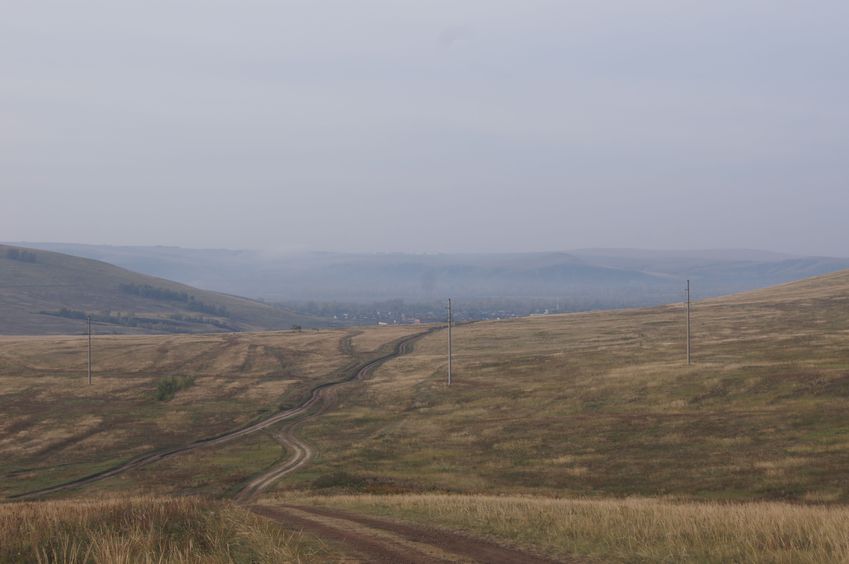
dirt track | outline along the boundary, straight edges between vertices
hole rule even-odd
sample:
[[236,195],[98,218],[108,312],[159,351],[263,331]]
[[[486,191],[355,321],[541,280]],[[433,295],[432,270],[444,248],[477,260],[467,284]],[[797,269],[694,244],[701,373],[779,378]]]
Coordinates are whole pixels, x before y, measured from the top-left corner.
[[[294,530],[309,532],[325,540],[339,544],[352,551],[364,562],[426,564],[450,562],[482,562],[496,564],[550,564],[554,561],[491,542],[439,529],[434,529],[336,510],[331,508],[309,507],[284,504],[257,504],[247,506],[250,510]],[[295,430],[309,418],[316,417],[334,405],[338,386],[332,386],[319,390],[316,409],[301,419],[289,421],[274,437],[291,453],[289,458],[249,482],[236,496],[237,502],[248,504],[279,479],[305,465],[314,455],[314,449],[296,437]],[[386,357],[364,365],[356,372],[355,379],[366,378],[371,371],[391,357]],[[417,335],[399,342],[395,350],[396,354],[404,354],[421,335]]]
[[[279,412],[254,424],[216,436],[203,438],[182,446],[153,452],[135,458],[103,471],[45,488],[12,496],[8,499],[20,500],[36,498],[56,492],[80,487],[198,448],[223,444],[268,428],[283,421],[293,419],[308,412],[323,397],[336,386],[361,377],[377,366],[407,351],[411,343],[432,331],[433,329],[400,339],[395,342],[392,351],[388,353],[351,368],[341,379],[316,386],[305,401],[293,408]],[[299,441],[291,434],[292,428],[287,428],[277,437],[283,444],[304,457],[300,463],[293,463],[292,458],[255,480],[239,493],[239,499],[246,500],[267,487],[278,478],[299,467],[309,459],[311,452],[307,446]],[[295,464],[287,472],[282,468],[288,464]]]
[[[352,367],[342,379],[315,387],[308,398],[298,406],[278,413],[255,424],[214,437],[204,438],[180,447],[149,453],[104,471],[61,484],[16,496],[12,499],[34,498],[67,489],[76,488],[198,448],[222,444],[268,428],[287,421],[274,435],[290,454],[288,458],[252,480],[236,494],[235,500],[256,513],[287,527],[312,533],[330,542],[341,544],[362,562],[427,564],[450,562],[483,562],[497,564],[549,564],[555,561],[491,542],[440,529],[434,529],[326,508],[289,505],[249,505],[264,491],[282,477],[302,467],[314,456],[314,449],[296,437],[295,430],[309,418],[315,417],[335,404],[337,389],[342,384],[367,377],[370,372],[388,360],[409,351],[413,343],[434,329],[397,340],[391,352]],[[343,342],[339,346],[350,347],[350,342]]]
[[490,564],[550,564],[556,561],[491,542],[440,529],[431,529],[374,517],[359,515],[334,509],[291,505],[255,505],[250,508],[256,513],[271,519],[286,527],[312,533],[326,540],[346,546],[365,562],[381,564],[430,564],[452,562],[478,562]]
[[[304,420],[293,420],[275,434],[275,438],[292,454],[289,458],[252,480],[236,494],[235,501],[242,503],[247,503],[255,498],[279,479],[303,466],[312,458],[314,452],[311,447],[297,438],[294,432]],[[356,379],[363,379],[374,369],[391,358],[408,352],[414,342],[431,331],[429,331],[404,338],[396,342],[393,352],[360,366],[354,371],[353,376],[335,385],[323,387],[315,391],[313,395],[297,415],[303,414],[307,417],[316,417],[335,403],[337,386]],[[318,408],[313,413],[305,414],[312,406]]]

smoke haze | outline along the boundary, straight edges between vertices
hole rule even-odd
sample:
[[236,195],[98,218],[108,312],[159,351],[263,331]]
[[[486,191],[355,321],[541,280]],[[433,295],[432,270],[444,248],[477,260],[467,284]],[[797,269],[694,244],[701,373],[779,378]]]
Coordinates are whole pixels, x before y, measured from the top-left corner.
[[784,1],[685,2],[668,0],[604,3],[585,1],[321,1],[313,2],[213,1],[7,3],[0,26],[0,191],[0,240],[191,246],[280,250],[502,252],[601,247],[692,248],[761,248],[793,253],[845,256],[849,242],[846,156],[849,152],[848,3],[828,0],[812,4]]

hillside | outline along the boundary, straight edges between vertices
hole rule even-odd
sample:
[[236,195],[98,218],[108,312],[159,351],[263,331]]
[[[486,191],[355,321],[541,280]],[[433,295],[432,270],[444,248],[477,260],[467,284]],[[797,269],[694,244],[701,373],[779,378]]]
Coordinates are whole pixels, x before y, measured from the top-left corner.
[[53,252],[0,245],[0,334],[74,334],[84,330],[86,316],[92,314],[98,333],[123,333],[208,332],[289,329],[293,324],[311,326],[319,321],[251,300],[195,288],[163,279],[136,273],[102,262]]
[[531,310],[516,305],[517,301],[532,302],[541,309],[568,311],[659,305],[680,299],[684,279],[692,279],[697,297],[717,296],[774,285],[849,268],[849,258],[793,256],[759,251],[729,250],[695,251],[649,251],[629,249],[588,249],[560,252],[480,254],[324,253],[300,253],[278,254],[246,250],[187,249],[176,247],[131,247],[50,243],[29,243],[35,247],[96,259],[137,271],[212,290],[297,305],[308,301],[371,302],[398,299],[411,303],[431,303],[451,295],[459,300],[459,309],[484,305],[491,311],[499,305],[521,315]]
[[[313,386],[338,379],[351,365],[375,355],[391,340],[419,331],[421,327],[402,326],[296,332],[292,331],[236,334],[96,336],[93,343],[94,385],[88,386],[85,336],[0,336],[0,474],[0,497],[66,481],[152,450],[183,445],[202,437],[214,436],[241,427],[301,401]],[[134,476],[141,491],[170,488],[183,493],[218,495],[280,457],[281,447],[271,434],[260,433],[217,449],[208,449],[156,464]],[[131,483],[121,478],[118,489],[126,489]]]
[[364,386],[347,395],[341,407],[304,429],[304,438],[325,454],[312,468],[292,478],[288,488],[304,488],[322,475],[345,474],[338,482],[360,491],[431,491],[596,496],[670,496],[689,499],[828,501],[849,501],[845,478],[849,471],[845,446],[849,441],[849,270],[754,292],[696,302],[693,312],[693,366],[685,363],[685,315],[681,304],[646,309],[545,316],[458,326],[455,331],[454,385],[446,386],[445,333],[431,335],[420,341],[414,353],[385,364]]
[[[288,468],[252,506],[271,518],[299,517],[298,527],[327,541],[354,528],[370,542],[404,540],[380,524],[387,518],[498,541],[561,561],[844,562],[849,555],[845,531],[849,432],[849,270],[789,284],[693,304],[694,365],[685,364],[685,315],[681,304],[653,308],[544,316],[460,325],[455,330],[454,384],[446,386],[446,331],[425,334],[405,353],[329,392],[315,411],[228,443],[209,445],[65,492],[75,497],[125,495],[129,493],[230,496],[279,468]],[[423,328],[400,326],[297,333],[99,338],[97,345],[98,386],[85,387],[85,339],[78,337],[7,337],[0,339],[0,386],[9,417],[0,423],[0,451],[5,452],[6,496],[90,474],[157,446],[179,444],[288,405],[315,383],[336,379],[352,364]],[[161,398],[162,385],[174,381],[187,383]]]

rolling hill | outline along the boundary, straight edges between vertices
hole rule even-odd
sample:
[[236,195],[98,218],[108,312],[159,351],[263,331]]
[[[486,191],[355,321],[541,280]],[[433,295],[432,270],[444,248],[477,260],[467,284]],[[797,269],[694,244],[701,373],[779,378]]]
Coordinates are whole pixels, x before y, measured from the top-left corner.
[[304,430],[305,441],[321,446],[326,455],[294,481],[345,471],[347,482],[368,491],[377,484],[385,490],[571,495],[576,496],[673,496],[687,499],[849,501],[845,480],[849,462],[844,446],[849,442],[849,346],[849,270],[806,280],[693,304],[693,366],[685,361],[686,318],[681,304],[642,309],[543,316],[461,325],[454,330],[454,384],[446,387],[446,339],[442,332],[425,337],[411,354],[389,362],[345,398],[343,406]]
[[160,278],[140,274],[102,262],[48,251],[0,245],[0,334],[73,334],[85,330],[85,317],[91,315],[99,333],[157,333],[242,331],[288,329],[293,325],[312,326],[320,324],[320,320],[300,315],[256,301],[220,293],[202,290]]
[[329,253],[299,253],[279,254],[247,250],[189,249],[174,247],[138,247],[52,243],[26,243],[30,246],[108,262],[131,270],[182,282],[197,287],[295,305],[310,301],[330,301],[362,303],[401,299],[409,303],[431,303],[452,295],[467,306],[497,300],[506,302],[544,300],[544,308],[567,311],[658,305],[680,300],[684,280],[693,279],[695,295],[702,298],[761,288],[849,268],[849,258],[797,256],[748,250],[659,251],[626,249],[585,249],[561,252],[477,254]]
[[[846,562],[849,552],[845,535],[849,436],[849,270],[771,288],[694,303],[694,364],[685,363],[685,313],[680,304],[652,308],[541,316],[466,324],[455,327],[454,383],[446,385],[446,331],[425,334],[406,353],[347,383],[314,413],[240,440],[193,451],[93,483],[69,495],[98,496],[135,493],[228,495],[279,465],[307,461],[273,484],[257,505],[273,512],[332,512],[321,529],[349,527],[340,516],[392,518],[495,539],[565,561]],[[99,386],[84,386],[85,340],[79,337],[0,337],[0,390],[11,416],[0,422],[0,449],[8,453],[4,475],[11,490],[23,491],[98,471],[153,445],[177,444],[226,426],[228,418],[247,422],[259,409],[272,410],[308,382],[332,379],[357,355],[373,353],[395,337],[421,328],[403,326],[296,333],[101,338],[98,345]],[[186,376],[191,384],[165,400],[154,395],[159,383]],[[320,456],[296,459],[305,451],[280,446],[293,436]]]

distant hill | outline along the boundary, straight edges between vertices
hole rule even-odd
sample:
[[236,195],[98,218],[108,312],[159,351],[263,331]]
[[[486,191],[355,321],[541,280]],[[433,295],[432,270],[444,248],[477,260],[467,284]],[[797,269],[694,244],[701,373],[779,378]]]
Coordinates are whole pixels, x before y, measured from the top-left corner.
[[303,316],[256,301],[196,288],[164,279],[137,273],[99,261],[42,250],[0,245],[0,334],[49,334],[78,333],[84,330],[87,316],[92,316],[98,332],[122,333],[210,332],[288,329],[293,325],[312,326],[318,324],[319,320]]
[[586,249],[563,252],[480,254],[380,254],[310,253],[274,254],[257,251],[184,249],[176,247],[127,247],[48,243],[30,243],[36,247],[102,260],[134,270],[203,288],[279,302],[337,301],[361,303],[396,299],[414,303],[441,300],[450,295],[466,304],[488,300],[548,300],[561,303],[566,311],[660,304],[680,300],[683,281],[692,278],[695,296],[701,298],[755,289],[849,268],[849,258],[808,257],[749,250],[660,251],[625,249]]
[[586,249],[571,252],[577,257],[590,265],[600,265],[655,274],[679,281],[691,278],[701,297],[716,296],[772,286],[849,269],[849,259],[845,258],[791,255],[752,250],[657,251],[626,249]]

